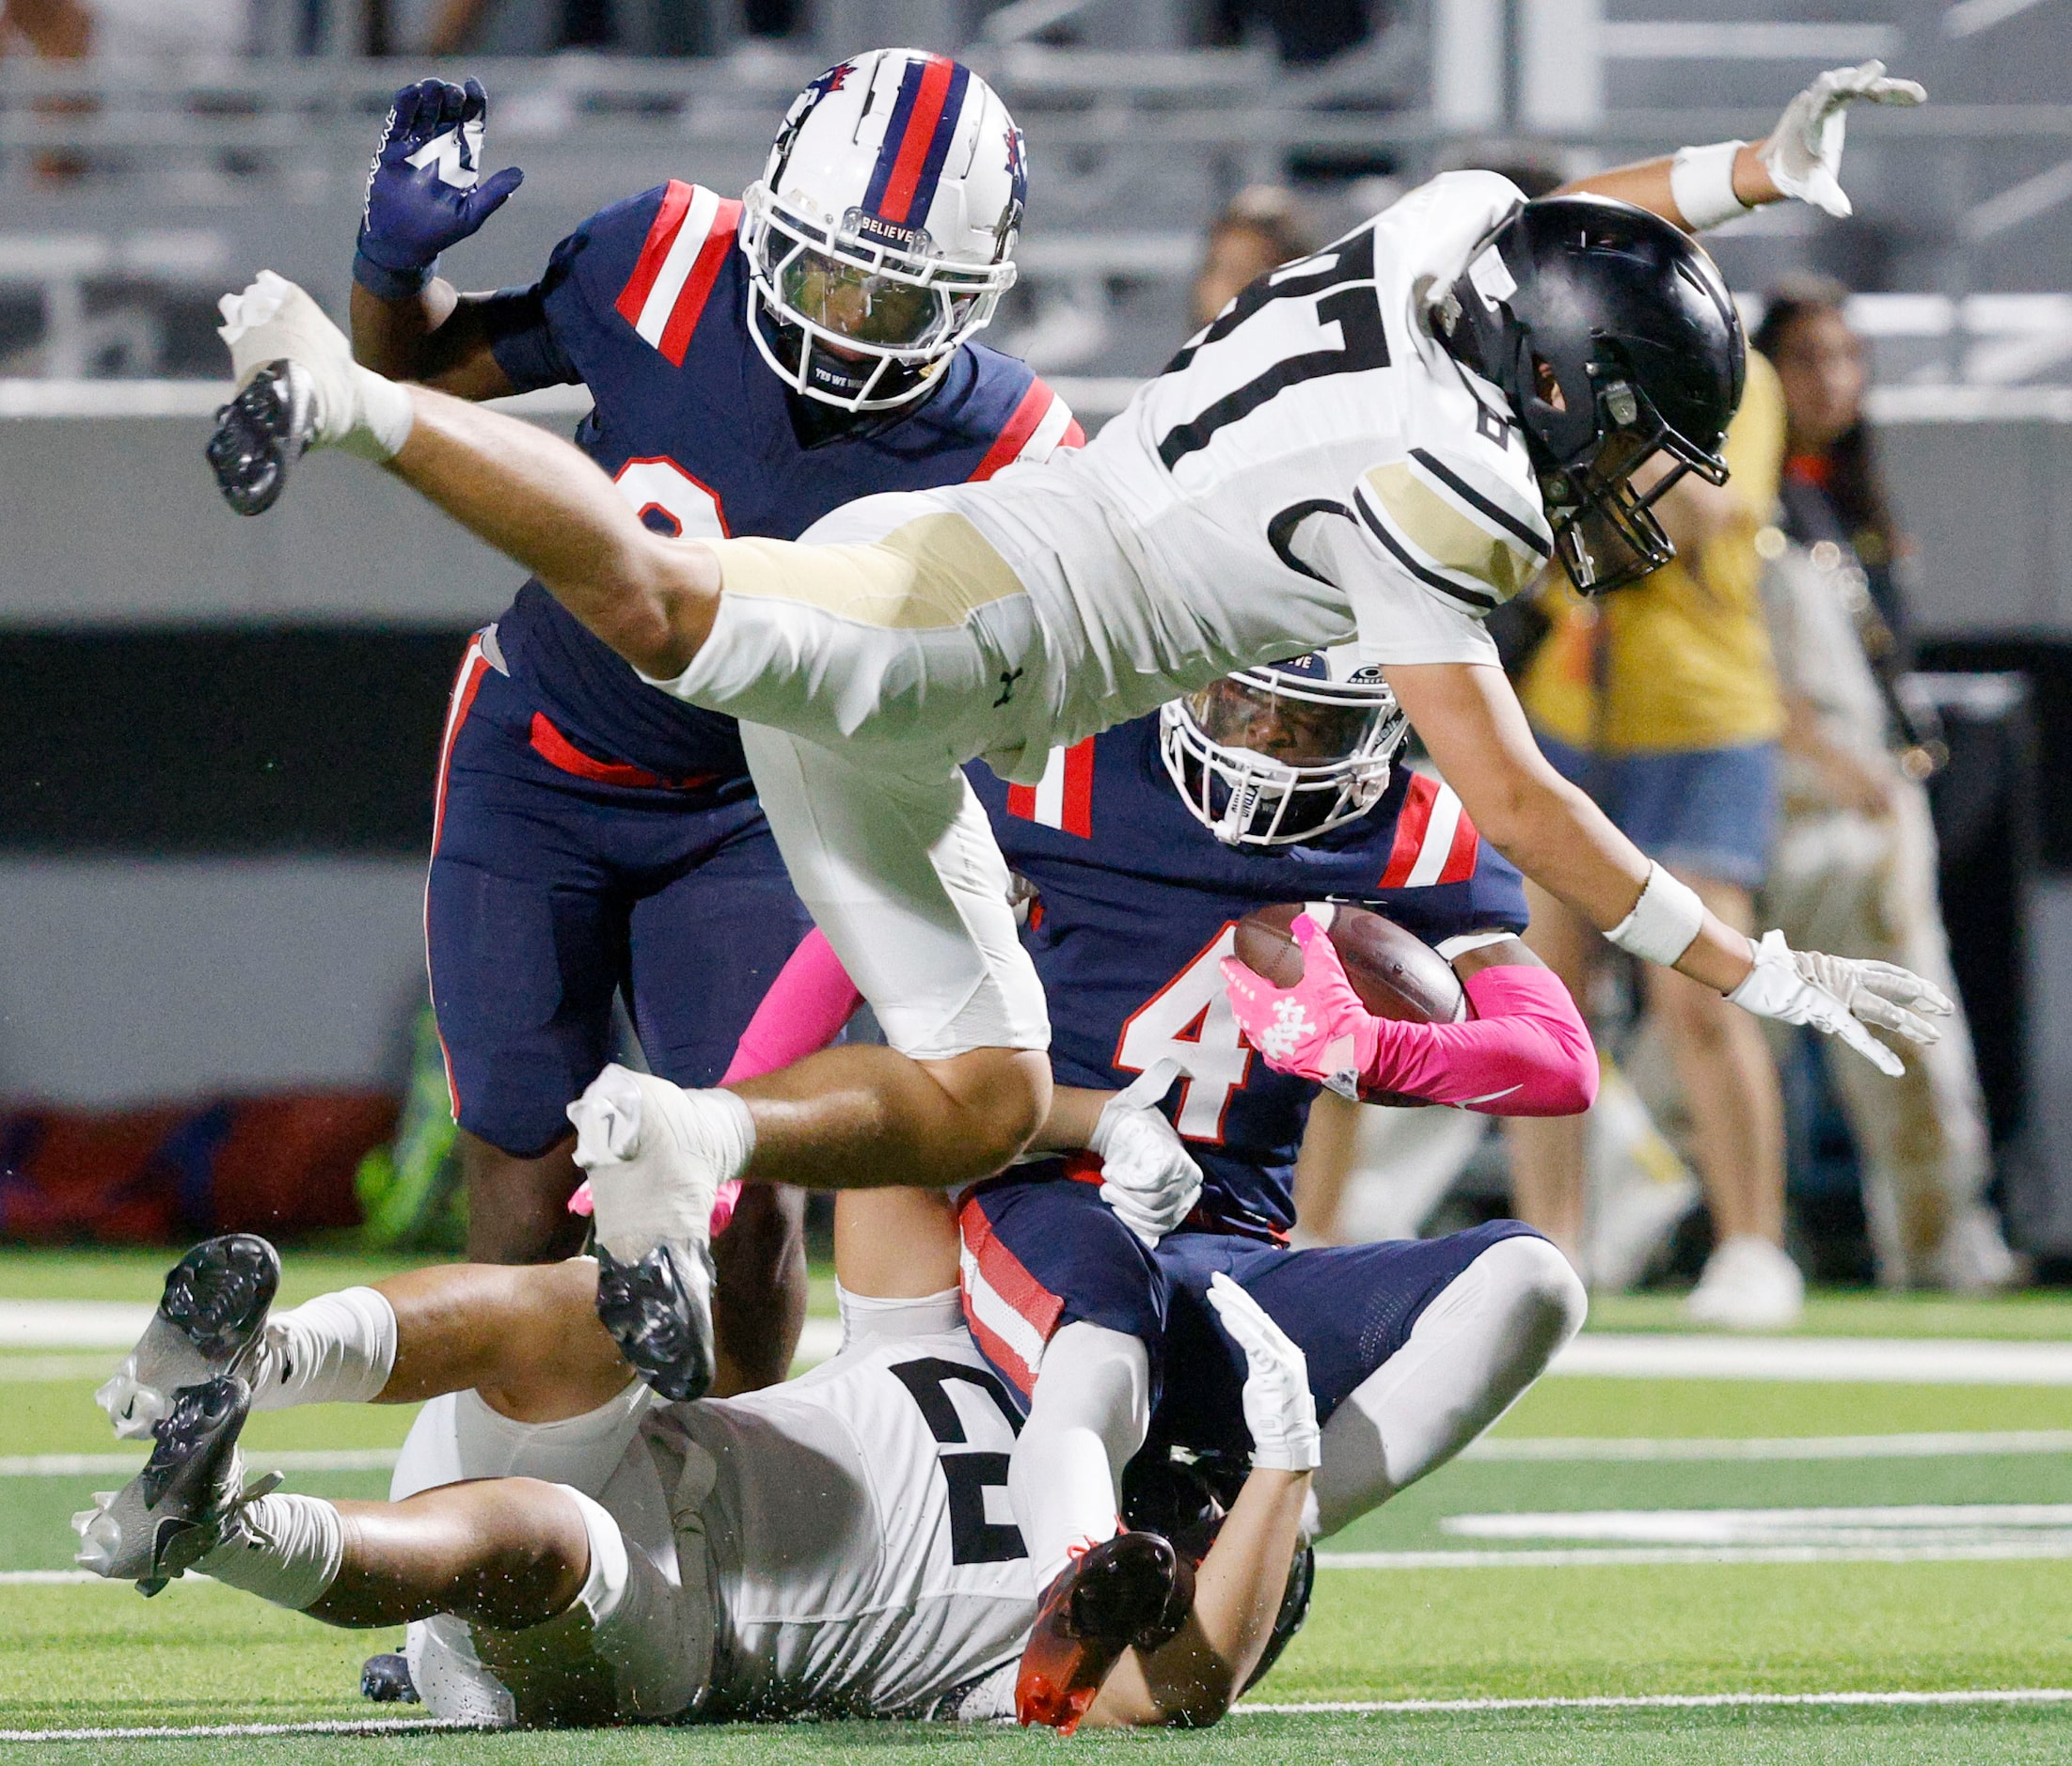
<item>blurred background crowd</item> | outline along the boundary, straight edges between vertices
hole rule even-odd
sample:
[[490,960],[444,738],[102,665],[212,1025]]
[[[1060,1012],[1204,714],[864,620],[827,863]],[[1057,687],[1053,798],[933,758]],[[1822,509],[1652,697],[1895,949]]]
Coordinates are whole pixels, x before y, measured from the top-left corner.
[[[998,86],[1028,134],[1032,184],[1020,281],[988,340],[1031,358],[1093,429],[1239,288],[1441,168],[1492,165],[1533,193],[1590,166],[1764,128],[1818,67],[1880,54],[1935,94],[1922,119],[1853,121],[1849,221],[1794,206],[1738,222],[1713,240],[1757,347],[1724,490],[1685,481],[1663,506],[1680,561],[1598,606],[1549,586],[1508,611],[1502,645],[1544,747],[1624,828],[1737,923],[1947,979],[1969,1021],[1896,1084],[1658,970],[1647,981],[1554,901],[1536,896],[1532,941],[1590,1011],[1608,1065],[1592,1116],[1492,1130],[1457,1112],[1321,1111],[1304,1168],[1305,1228],[1320,1239],[1432,1231],[1513,1208],[1556,1237],[1601,1287],[1688,1279],[1696,1316],[1729,1326],[1788,1322],[1805,1278],[1973,1290],[2072,1273],[2072,797],[2049,761],[2072,737],[2072,105],[2061,102],[2072,16],[2021,0],[1716,7],[1658,0],[4,0],[0,20],[0,1238],[148,1239],[237,1223],[456,1240],[440,1177],[451,1136],[422,1001],[419,902],[438,718],[463,634],[509,597],[509,570],[365,474],[248,530],[222,516],[197,465],[197,420],[217,399],[214,294],[265,263],[342,307],[366,156],[393,87],[434,68],[490,87],[489,163],[527,168],[519,197],[447,266],[464,287],[530,280],[560,236],[602,203],[675,175],[733,192],[753,178],[788,97],[826,61],[877,42],[960,52]],[[532,414],[564,428],[588,402],[534,394]]]

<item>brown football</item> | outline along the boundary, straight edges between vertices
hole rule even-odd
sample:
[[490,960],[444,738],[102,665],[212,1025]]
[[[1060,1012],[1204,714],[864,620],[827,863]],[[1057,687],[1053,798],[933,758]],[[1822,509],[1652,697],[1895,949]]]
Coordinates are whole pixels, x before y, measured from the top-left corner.
[[[1452,1022],[1466,1017],[1465,994],[1450,964],[1428,944],[1379,913],[1354,906],[1315,904],[1306,908],[1326,929],[1353,989],[1367,1009],[1381,1017],[1416,1022]],[[1306,909],[1303,904],[1278,904],[1255,910],[1237,924],[1233,950],[1240,961],[1278,986],[1291,986],[1301,980],[1304,959],[1289,932],[1294,919]],[[1366,1101],[1416,1106],[1425,1101],[1395,1094],[1370,1094]]]

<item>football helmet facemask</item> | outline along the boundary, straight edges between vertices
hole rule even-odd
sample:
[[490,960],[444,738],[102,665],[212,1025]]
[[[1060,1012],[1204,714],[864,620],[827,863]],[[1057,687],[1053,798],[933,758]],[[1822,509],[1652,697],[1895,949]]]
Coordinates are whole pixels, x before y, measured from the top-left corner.
[[1361,667],[1350,646],[1285,662],[1241,670],[1161,708],[1160,744],[1166,770],[1191,813],[1227,846],[1276,847],[1307,842],[1366,814],[1381,799],[1408,726],[1390,688],[1376,669]]
[[745,192],[740,243],[750,260],[750,320],[757,348],[788,387],[806,398],[853,413],[891,410],[925,394],[958,346],[990,321],[1000,297],[1016,280],[1012,255],[1027,188],[1022,137],[1002,102],[985,82],[957,62],[920,51],[894,49],[870,52],[821,73],[791,105],[760,180]]
[[1456,360],[1498,389],[1519,424],[1552,522],[1558,555],[1574,588],[1588,596],[1626,585],[1669,562],[1676,554],[1651,506],[1687,471],[1718,485],[1728,477],[1720,448],[1745,385],[1746,342],[1738,314],[1712,259],[1678,228],[1643,209],[1599,197],[1562,195],[1520,204],[1471,251],[1466,271],[1440,295],[1433,308],[1436,332]]

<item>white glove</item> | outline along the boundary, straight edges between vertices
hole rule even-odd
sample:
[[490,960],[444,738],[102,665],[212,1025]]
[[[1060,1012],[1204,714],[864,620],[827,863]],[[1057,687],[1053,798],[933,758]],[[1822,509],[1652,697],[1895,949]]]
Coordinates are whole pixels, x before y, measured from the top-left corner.
[[1176,1061],[1167,1056],[1157,1061],[1123,1091],[1113,1096],[1103,1107],[1087,1144],[1103,1161],[1101,1198],[1147,1248],[1153,1248],[1193,1210],[1202,1190],[1202,1174],[1174,1128],[1157,1105],[1181,1070]]
[[1224,1272],[1212,1275],[1207,1296],[1226,1332],[1245,1353],[1249,1371],[1242,1391],[1242,1412],[1253,1441],[1252,1466],[1294,1472],[1314,1471],[1321,1462],[1321,1428],[1308,1381],[1305,1357],[1251,1295]]
[[301,385],[309,397],[314,422],[309,446],[335,446],[377,461],[392,458],[408,437],[415,415],[405,388],[356,364],[344,334],[304,290],[269,270],[262,270],[245,290],[221,297],[218,308],[225,322],[217,333],[230,350],[235,382],[240,391],[266,365],[285,359],[300,371]]
[[1802,199],[1839,218],[1851,214],[1853,206],[1839,181],[1848,105],[1859,102],[1912,106],[1926,102],[1925,88],[1914,81],[1886,77],[1884,64],[1874,58],[1857,67],[1825,71],[1792,100],[1757,154],[1781,195]]
[[1939,1040],[1939,1030],[1909,1007],[1936,1016],[1950,1014],[1954,1005],[1938,987],[1909,970],[1890,963],[1791,951],[1780,930],[1772,930],[1753,948],[1754,969],[1726,998],[1758,1016],[1813,1028],[1841,1038],[1889,1076],[1897,1077],[1906,1070],[1898,1056],[1869,1034],[1862,1024],[1874,1024],[1922,1046]]

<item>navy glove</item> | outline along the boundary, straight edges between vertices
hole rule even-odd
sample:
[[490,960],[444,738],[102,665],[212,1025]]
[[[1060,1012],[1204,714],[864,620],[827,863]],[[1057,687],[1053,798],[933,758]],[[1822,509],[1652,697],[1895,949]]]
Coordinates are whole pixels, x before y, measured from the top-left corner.
[[472,77],[462,87],[431,78],[397,92],[370,169],[354,270],[355,279],[381,299],[402,299],[423,289],[442,250],[473,234],[522,182],[522,171],[509,166],[483,181],[480,172],[487,94]]

